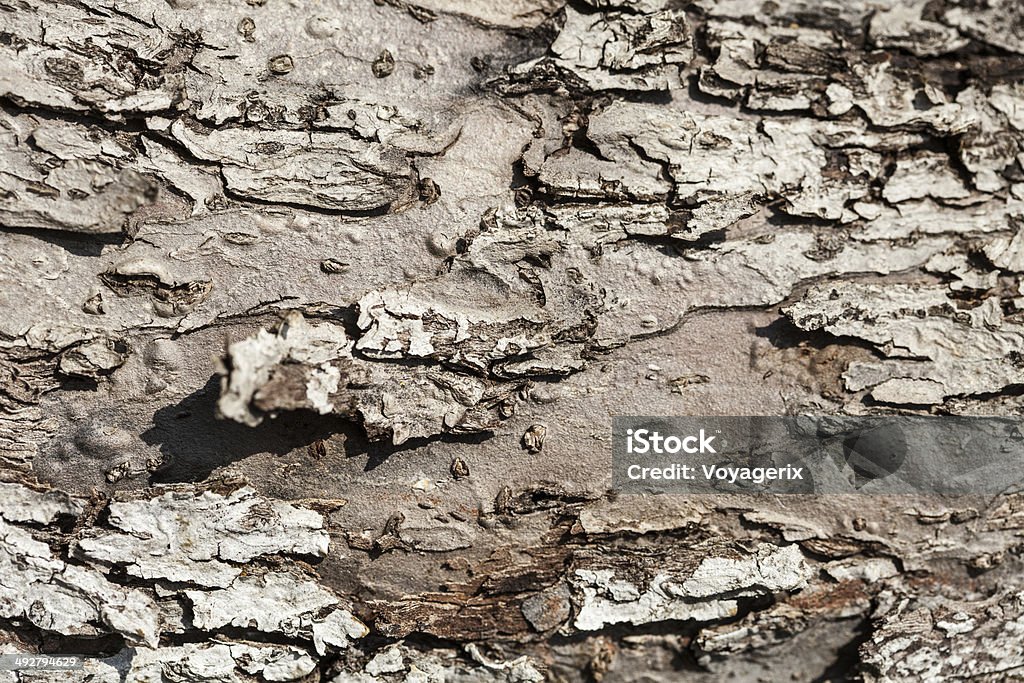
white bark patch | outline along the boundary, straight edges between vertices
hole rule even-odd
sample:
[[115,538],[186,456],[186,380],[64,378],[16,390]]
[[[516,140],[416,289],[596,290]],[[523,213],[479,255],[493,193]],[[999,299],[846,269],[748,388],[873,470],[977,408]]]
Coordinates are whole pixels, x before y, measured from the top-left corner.
[[349,640],[365,636],[369,630],[348,610],[342,608],[339,598],[314,581],[287,574],[272,573],[259,576],[243,576],[238,578],[227,588],[210,592],[202,591],[185,591],[192,605],[195,627],[211,631],[227,626],[257,630],[267,633],[279,633],[291,638],[314,641],[318,654],[325,654],[327,647],[340,648],[347,646]]
[[186,681],[215,681],[222,683],[290,682],[303,680],[316,669],[317,660],[302,649],[293,646],[225,641],[206,643],[189,643],[181,646],[127,649],[108,659],[86,659],[84,669],[86,674],[99,683],[109,683],[154,681],[169,678]]
[[226,496],[207,491],[200,494],[167,493],[154,499],[111,503],[110,508],[110,523],[117,531],[98,530],[77,542],[75,553],[90,561],[103,564],[121,564],[134,576],[219,587],[228,586],[241,572],[239,564],[267,554],[295,554],[322,557],[327,553],[329,537],[323,529],[323,520],[319,513],[259,497],[252,488],[242,488]]
[[762,544],[752,556],[741,559],[710,557],[704,560],[692,571],[683,575],[656,574],[646,587],[628,580],[615,578],[614,570],[577,569],[570,578],[571,583],[581,594],[578,611],[573,624],[579,630],[596,630],[610,624],[626,622],[637,625],[666,620],[716,621],[736,614],[739,599],[780,591],[796,591],[806,585],[809,569],[798,547],[794,545],[783,547]]
[[50,524],[59,516],[77,517],[84,510],[84,504],[80,500],[60,491],[36,491],[20,484],[8,483],[0,483],[0,517],[10,522],[31,522],[41,524]]
[[[666,90],[680,86],[679,68],[693,59],[692,38],[685,13],[679,10],[660,11],[647,14],[635,14],[614,11],[595,14],[583,14],[567,5],[565,22],[551,49],[555,56],[555,63],[571,71],[592,89]],[[524,71],[531,65],[527,64],[517,67]]]
[[1024,379],[1024,370],[1016,359],[1024,342],[1024,326],[1005,320],[996,299],[988,299],[974,308],[959,308],[947,295],[943,287],[900,285],[843,284],[834,286],[817,286],[810,289],[803,299],[784,309],[797,326],[809,330],[825,330],[835,335],[861,338],[877,347],[887,357],[884,361],[851,363],[846,375],[847,384],[853,391],[873,386],[872,394],[878,400],[896,404],[935,404],[950,396],[997,392]]
[[1024,666],[1024,594],[1007,590],[989,599],[978,601],[938,598],[915,598],[898,593],[884,592],[875,620],[875,629],[869,641],[862,646],[861,653],[867,666],[864,679],[870,683],[911,678],[927,681],[938,681],[962,678],[1002,678],[1009,672]]
[[354,140],[348,134],[310,133],[298,131],[257,132],[244,129],[213,130],[204,134],[191,130],[180,122],[171,126],[173,136],[198,157],[219,163],[228,188],[239,194],[259,200],[299,204],[325,209],[355,211],[378,209],[405,198],[411,190],[410,167],[399,152],[379,144]]
[[736,591],[764,589],[769,591],[782,590],[797,590],[805,585],[809,569],[797,544],[780,548],[762,543],[753,556],[740,560],[711,557],[702,561],[690,577],[683,582],[682,589],[687,596],[698,597],[708,597]]
[[312,371],[306,390],[306,395],[315,410],[321,414],[327,414],[333,411],[334,407],[330,400],[330,396],[338,391],[341,375],[338,369],[328,364],[324,364]]
[[29,533],[0,519],[0,617],[7,619],[25,619],[39,629],[69,636],[93,636],[112,631],[120,634],[133,643],[155,646],[159,636],[158,609],[151,597],[144,591],[122,587],[110,582],[99,571],[66,564],[55,557],[47,545],[33,539]]

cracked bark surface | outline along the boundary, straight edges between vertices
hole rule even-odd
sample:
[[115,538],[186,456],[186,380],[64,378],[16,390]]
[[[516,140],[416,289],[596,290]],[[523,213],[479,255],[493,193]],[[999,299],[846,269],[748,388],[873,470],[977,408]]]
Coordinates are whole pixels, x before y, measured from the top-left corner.
[[0,681],[426,681],[1003,680],[1024,677],[1021,553],[1024,497],[1017,491],[982,497],[746,496],[648,497],[611,494],[611,415],[929,414],[1018,416],[1024,379],[1024,11],[1011,0],[695,0],[338,1],[332,2],[141,0],[0,2],[0,604],[0,651],[89,654],[81,673],[0,672]]

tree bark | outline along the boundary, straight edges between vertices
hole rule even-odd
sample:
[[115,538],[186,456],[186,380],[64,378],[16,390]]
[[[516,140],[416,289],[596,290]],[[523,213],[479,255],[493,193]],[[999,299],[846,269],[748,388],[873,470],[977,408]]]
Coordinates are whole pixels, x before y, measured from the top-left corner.
[[[330,2],[147,0],[12,0],[0,11],[0,652],[86,654],[85,668],[59,680],[376,681],[1005,680],[1024,672],[1024,586],[1019,559],[1024,500],[1016,491],[984,496],[631,496],[612,491],[612,415],[1020,415],[1024,380],[1024,167],[1024,8],[1011,0],[696,0],[334,1]],[[0,671],[0,681],[49,681],[47,672]]]

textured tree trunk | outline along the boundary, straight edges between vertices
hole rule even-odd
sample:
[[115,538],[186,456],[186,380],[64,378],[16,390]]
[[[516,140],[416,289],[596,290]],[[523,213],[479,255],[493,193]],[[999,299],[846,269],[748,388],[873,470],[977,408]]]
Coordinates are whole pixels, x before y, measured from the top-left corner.
[[1024,237],[1024,7],[1016,0],[509,0],[323,0],[88,0],[2,0],[0,16],[0,652],[86,654],[80,672],[0,671],[0,681],[568,681],[1001,680],[1024,675],[1024,579],[1021,574],[1022,493],[964,496],[635,496],[612,491],[612,415],[1019,415],[1024,407]]

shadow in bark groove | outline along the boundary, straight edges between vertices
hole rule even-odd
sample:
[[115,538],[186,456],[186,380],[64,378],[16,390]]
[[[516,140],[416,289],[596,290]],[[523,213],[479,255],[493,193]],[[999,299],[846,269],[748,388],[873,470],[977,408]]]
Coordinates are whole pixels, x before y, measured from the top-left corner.
[[256,454],[267,453],[283,455],[335,436],[343,437],[345,457],[367,456],[364,471],[370,471],[381,465],[393,454],[421,447],[435,441],[479,444],[492,436],[490,432],[415,438],[395,446],[387,441],[370,441],[359,422],[337,415],[322,415],[308,410],[286,411],[275,417],[266,417],[260,425],[253,427],[218,417],[216,405],[220,394],[220,377],[212,376],[204,386],[175,404],[156,411],[152,420],[153,426],[140,435],[147,444],[157,445],[166,463],[150,476],[150,484],[202,482],[217,469]]
[[447,434],[430,437],[419,437],[410,439],[398,445],[394,445],[387,441],[373,442],[369,441],[362,430],[357,430],[357,434],[346,442],[346,454],[351,457],[366,455],[367,461],[364,467],[364,471],[371,471],[385,462],[391,455],[399,452],[418,448],[434,442],[449,443],[461,443],[480,444],[493,436],[493,432],[485,432],[457,435]]
[[6,233],[29,236],[59,247],[74,256],[93,257],[99,256],[106,245],[122,245],[128,238],[124,233],[93,234],[77,233],[55,229],[2,227],[0,233]]
[[856,630],[856,637],[837,650],[835,660],[822,675],[815,679],[810,683],[831,683],[835,681],[850,681],[861,680],[860,648],[869,641],[874,632],[869,620],[863,619]]
[[113,657],[125,647],[124,638],[118,634],[104,634],[97,636],[82,635],[78,636],[68,636],[42,629],[35,625],[20,619],[0,618],[0,630],[10,634],[17,633],[24,645],[28,645],[33,651],[41,654],[60,655],[75,654],[90,657]]
[[804,330],[795,325],[789,318],[781,316],[767,325],[753,328],[757,337],[767,339],[775,349],[796,348],[803,345],[816,349],[822,349],[831,346],[849,346],[861,348],[871,352],[875,356],[883,357],[881,353],[871,344],[865,340],[854,337],[834,335],[822,330]]
[[165,465],[151,475],[151,483],[174,483],[203,481],[216,469],[258,453],[284,454],[339,433],[354,435],[361,432],[360,427],[338,416],[317,414],[310,411],[295,411],[282,414],[276,418],[269,418],[255,428],[217,417],[216,404],[220,394],[219,377],[214,376],[202,387],[176,404],[157,410],[153,417],[153,426],[140,436],[146,443],[158,446],[165,459]]

